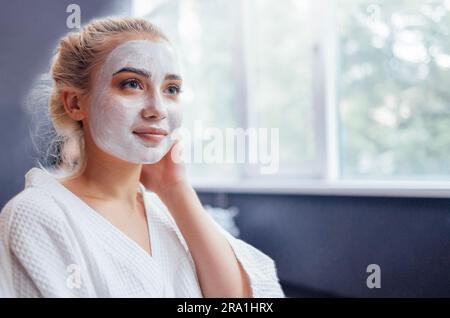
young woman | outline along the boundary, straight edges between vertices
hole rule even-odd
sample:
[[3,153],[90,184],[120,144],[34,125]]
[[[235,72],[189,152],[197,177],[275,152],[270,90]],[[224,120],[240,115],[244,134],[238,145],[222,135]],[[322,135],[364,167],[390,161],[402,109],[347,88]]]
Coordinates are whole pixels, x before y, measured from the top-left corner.
[[140,19],[123,18],[92,21],[78,32],[69,34],[61,40],[53,61],[51,72],[54,82],[53,92],[49,104],[49,112],[54,128],[62,141],[57,164],[66,174],[63,178],[40,168],[33,168],[27,173],[25,189],[8,202],[0,214],[0,287],[6,296],[15,297],[283,297],[273,260],[258,250],[224,231],[204,210],[193,188],[187,181],[182,164],[173,160],[171,155],[177,144],[174,132],[181,124],[181,107],[179,97],[182,81],[176,57],[168,39],[150,23]]

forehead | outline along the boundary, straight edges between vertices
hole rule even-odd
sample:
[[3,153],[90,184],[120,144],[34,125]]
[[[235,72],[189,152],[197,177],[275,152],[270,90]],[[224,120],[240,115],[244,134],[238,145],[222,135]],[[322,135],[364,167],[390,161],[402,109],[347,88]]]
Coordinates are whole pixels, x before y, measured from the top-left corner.
[[113,73],[121,68],[128,66],[145,69],[151,73],[156,73],[161,72],[179,74],[179,67],[177,58],[173,49],[167,42],[156,42],[149,40],[131,40],[121,44],[112,50],[108,55],[102,68],[102,69],[108,73]]

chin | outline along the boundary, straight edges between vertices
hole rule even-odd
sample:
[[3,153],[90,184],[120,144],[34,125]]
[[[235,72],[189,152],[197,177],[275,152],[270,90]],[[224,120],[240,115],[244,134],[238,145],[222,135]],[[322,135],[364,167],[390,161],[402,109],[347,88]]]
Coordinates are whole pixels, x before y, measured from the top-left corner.
[[163,149],[156,149],[154,148],[150,150],[148,150],[149,153],[145,155],[141,163],[146,164],[153,164],[158,162],[169,152],[170,148],[171,147],[166,147]]
[[148,159],[145,159],[140,163],[145,164],[154,164],[160,161],[163,157],[162,155],[161,157]]

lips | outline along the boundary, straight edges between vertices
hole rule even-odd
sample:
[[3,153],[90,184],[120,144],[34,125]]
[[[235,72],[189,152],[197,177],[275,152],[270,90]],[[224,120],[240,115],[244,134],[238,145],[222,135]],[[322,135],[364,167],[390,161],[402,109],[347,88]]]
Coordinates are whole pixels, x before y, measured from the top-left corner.
[[160,128],[152,127],[146,127],[144,128],[138,128],[133,131],[133,135],[134,134],[140,138],[151,143],[158,143],[162,141],[168,134],[166,130]]

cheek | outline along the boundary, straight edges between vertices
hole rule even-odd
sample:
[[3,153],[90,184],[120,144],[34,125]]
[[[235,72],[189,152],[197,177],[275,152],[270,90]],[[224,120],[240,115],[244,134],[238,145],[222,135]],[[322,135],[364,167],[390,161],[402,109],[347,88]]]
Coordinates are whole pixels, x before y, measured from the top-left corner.
[[123,98],[113,95],[107,95],[97,102],[93,108],[93,114],[92,118],[99,124],[106,126],[114,125],[116,129],[120,129],[122,127],[127,128],[133,121],[136,117],[139,111],[139,106],[138,108],[139,101]]
[[180,127],[182,123],[183,116],[183,112],[180,104],[176,103],[173,103],[168,106],[168,111],[170,124],[170,128],[173,130]]

